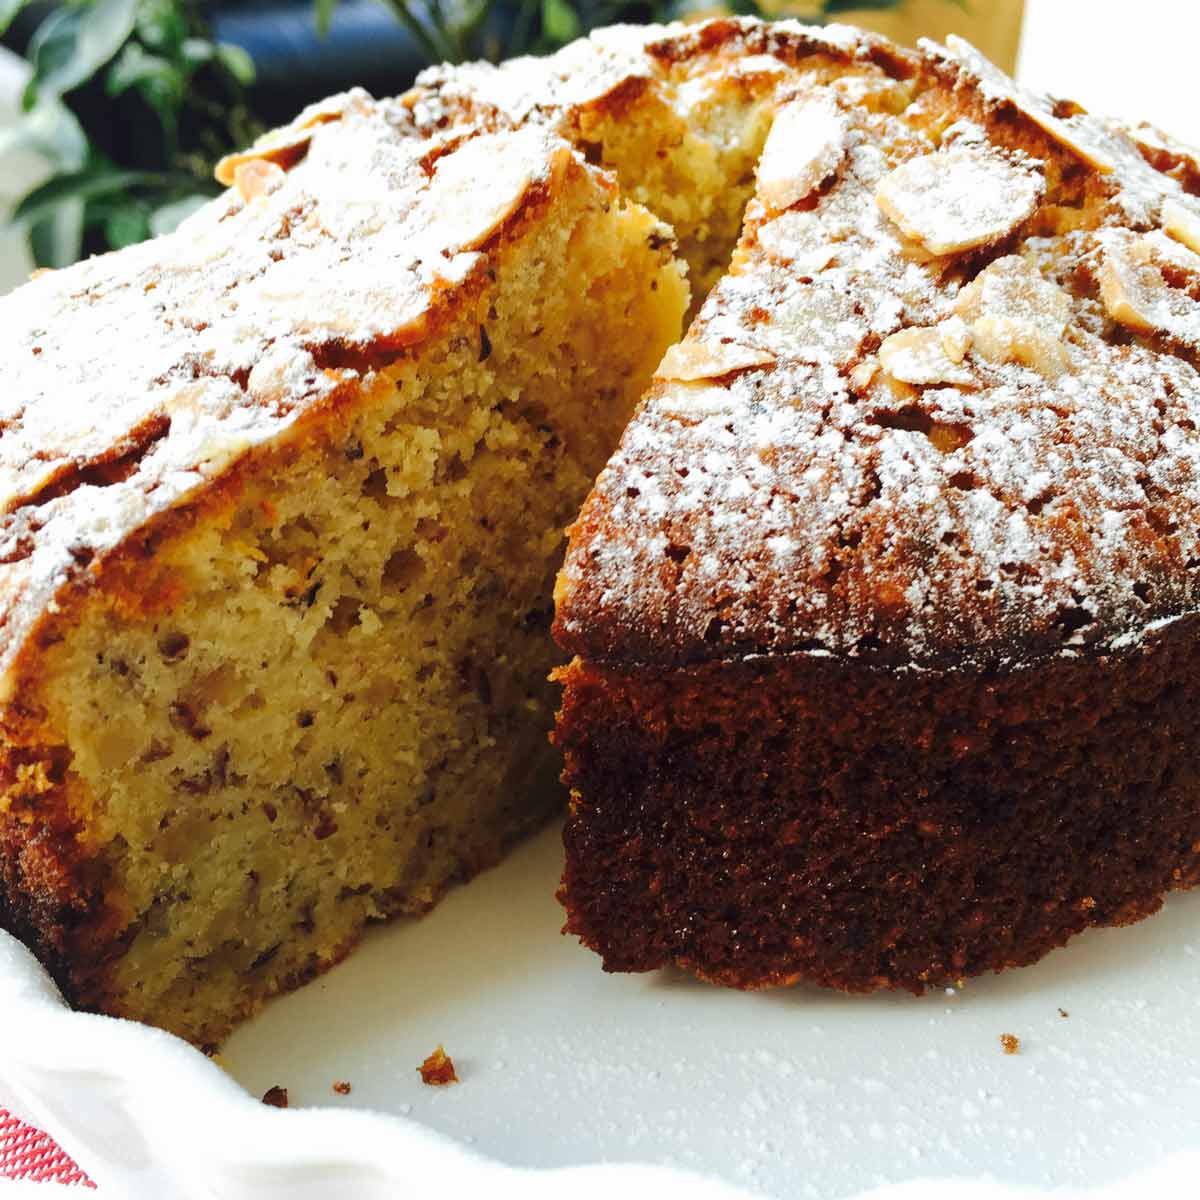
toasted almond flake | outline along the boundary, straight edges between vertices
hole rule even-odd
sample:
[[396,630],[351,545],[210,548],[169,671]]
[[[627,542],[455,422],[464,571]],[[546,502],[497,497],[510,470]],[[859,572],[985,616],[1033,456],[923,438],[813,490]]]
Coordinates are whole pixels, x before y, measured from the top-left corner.
[[315,130],[311,128],[299,130],[291,126],[265,134],[249,149],[222,158],[216,166],[215,174],[218,181],[227,186],[234,183],[238,169],[248,163],[261,160],[276,162],[289,160],[312,141]]
[[1183,289],[1169,282],[1163,268],[1169,269],[1174,282],[1182,275],[1200,287],[1200,255],[1159,231],[1140,236],[1120,229],[1101,234],[1104,256],[1098,273],[1101,299],[1110,318],[1136,332],[1162,334],[1193,346],[1200,346],[1200,305]]
[[850,372],[849,379],[852,389],[857,392],[861,392],[867,388],[879,370],[879,361],[874,358],[868,358],[857,364]]
[[731,388],[724,383],[714,383],[707,380],[679,381],[667,381],[654,395],[653,403],[655,408],[669,416],[685,420],[694,420],[737,411],[739,403]]
[[309,143],[320,125],[340,120],[350,111],[366,111],[370,103],[369,95],[361,89],[354,89],[348,92],[335,95],[307,107],[289,125],[267,132],[247,149],[224,157],[218,162],[214,172],[217,180],[225,186],[234,184],[236,171],[239,166],[255,160],[277,161],[292,158]]
[[954,312],[969,324],[984,315],[1000,315],[1037,321],[1059,337],[1070,319],[1071,305],[1069,297],[1059,288],[1043,276],[1037,267],[1023,257],[1012,255],[1002,257],[989,264],[955,299]]
[[771,365],[775,362],[774,356],[762,350],[733,343],[709,342],[687,340],[671,347],[665,354],[655,374],[658,379],[685,382],[717,378],[732,372]]
[[1027,94],[1018,90],[1016,102],[1021,111],[1059,144],[1073,153],[1087,164],[1103,174],[1112,173],[1116,164],[1094,137],[1090,136],[1087,129],[1056,117],[1045,108],[1030,99]]
[[954,316],[937,326],[941,339],[942,347],[947,357],[955,364],[961,363],[971,345],[972,335],[970,330],[959,316]]
[[825,269],[836,258],[838,246],[825,222],[819,221],[813,212],[790,210],[760,226],[757,236],[759,245],[774,260],[790,264],[798,275],[813,275]]
[[904,233],[934,255],[951,254],[994,242],[1008,234],[1032,213],[1045,188],[1041,175],[979,145],[964,143],[902,163],[880,182],[875,195],[879,207]]
[[276,164],[268,160],[255,159],[237,164],[233,172],[233,186],[244,202],[249,203],[259,196],[268,194],[275,189],[284,178],[285,172]]
[[972,325],[973,345],[980,358],[999,363],[1016,363],[1029,367],[1050,380],[1056,378],[1070,365],[1066,348],[1059,338],[1033,322],[1002,316],[984,315]]
[[[536,178],[547,170],[545,135],[533,129],[516,133],[502,155],[497,154],[494,140],[487,136],[472,140],[437,160],[434,176],[423,202],[433,235],[459,251],[478,249],[522,204]],[[563,170],[571,155],[564,146],[551,151],[548,173],[555,175]]]
[[879,350],[879,359],[884,371],[897,381],[917,385],[927,385],[940,383],[969,384],[974,380],[971,373],[950,359],[944,348],[941,331],[935,327],[905,329],[884,339]]
[[1167,199],[1163,205],[1162,216],[1163,230],[1171,237],[1196,253],[1200,253],[1200,213],[1173,199]]
[[955,302],[955,315],[969,324],[973,350],[982,358],[997,363],[1011,362],[1030,367],[1048,378],[1056,378],[1069,363],[1062,337],[1071,314],[1071,300],[1061,289],[1043,277],[1034,264],[1018,256],[1005,256],[992,263],[961,291]]
[[845,114],[827,93],[794,101],[781,108],[769,133],[758,167],[758,198],[772,210],[786,209],[808,196],[837,169],[847,150],[847,124]]

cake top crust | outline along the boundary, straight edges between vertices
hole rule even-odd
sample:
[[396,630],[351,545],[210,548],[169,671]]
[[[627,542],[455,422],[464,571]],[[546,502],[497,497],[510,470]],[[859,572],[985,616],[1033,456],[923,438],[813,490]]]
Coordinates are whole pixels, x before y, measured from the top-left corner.
[[397,110],[417,131],[430,132],[467,119],[494,126],[549,124],[566,131],[579,127],[591,110],[611,110],[648,88],[659,85],[670,97],[681,84],[685,90],[674,98],[686,109],[689,99],[685,86],[691,77],[699,77],[704,87],[731,85],[754,74],[770,73],[782,82],[791,69],[811,58],[858,64],[877,64],[881,70],[904,76],[917,69],[918,57],[883,37],[846,25],[808,26],[792,19],[769,23],[754,18],[720,18],[689,25],[618,25],[600,28],[547,57],[521,56],[496,65],[486,62],[434,66],[420,73],[413,89],[396,99]]
[[28,631],[66,583],[83,578],[93,564],[156,516],[184,502],[252,447],[282,436],[303,415],[369,385],[372,373],[430,334],[487,263],[489,245],[538,193],[545,194],[575,159],[568,145],[537,129],[415,140],[363,91],[328,100],[220,166],[229,189],[169,236],[40,276],[0,301],[0,355],[4,363],[0,412],[0,673],[9,669]]
[[576,524],[557,592],[556,636],[564,649],[593,659],[656,665],[784,653],[833,654],[891,667],[1011,669],[1047,656],[1117,652],[1200,603],[1200,217],[1194,153],[1154,131],[1098,120],[1076,105],[1026,93],[961,40],[920,46],[906,105],[877,104],[795,64],[783,75],[740,246],[682,343],[672,349]]

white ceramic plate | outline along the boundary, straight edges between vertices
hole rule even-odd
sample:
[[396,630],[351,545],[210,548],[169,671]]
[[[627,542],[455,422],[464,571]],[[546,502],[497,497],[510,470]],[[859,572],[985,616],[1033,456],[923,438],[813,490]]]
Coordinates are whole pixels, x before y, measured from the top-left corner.
[[[446,900],[429,917],[376,930],[346,963],[238,1030],[221,1055],[228,1074],[176,1039],[134,1024],[69,1013],[22,947],[0,938],[0,1102],[43,1124],[115,1195],[241,1198],[444,1194],[659,1197],[683,1194],[683,1181],[659,1172],[594,1164],[639,1163],[690,1169],[713,1183],[686,1182],[688,1197],[731,1195],[720,1183],[763,1195],[838,1200],[885,1184],[887,1196],[1025,1197],[1027,1188],[1100,1188],[1106,1197],[1194,1197],[1200,1172],[1200,1136],[1200,893],[1173,899],[1163,914],[1132,928],[1089,934],[1033,968],[970,982],[962,993],[851,998],[806,988],[747,995],[713,989],[673,974],[605,976],[594,956],[559,934],[562,916],[553,896],[562,852],[552,829]],[[454,1057],[462,1083],[438,1090],[421,1084],[415,1068],[439,1042]],[[255,1099],[277,1083],[306,1111],[271,1109]],[[1000,1033],[1019,1036],[1020,1054],[1003,1054]],[[1117,1183],[1158,1163],[1152,1177]],[[953,1179],[993,1180],[994,1186],[949,1183]],[[345,1098],[331,1090],[342,1079],[353,1086]]]

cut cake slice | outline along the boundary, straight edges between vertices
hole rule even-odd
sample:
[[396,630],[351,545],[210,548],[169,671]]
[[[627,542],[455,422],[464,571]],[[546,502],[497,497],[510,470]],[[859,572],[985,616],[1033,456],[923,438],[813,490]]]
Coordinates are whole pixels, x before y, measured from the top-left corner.
[[559,804],[546,735],[551,716],[550,588],[568,524],[680,322],[689,292],[668,229],[545,129],[415,138],[363,93],[330,100],[221,168],[232,188],[170,237],[43,276],[1,301],[0,474],[0,923],[28,939],[76,1004],[152,1022],[209,1046],[268,995],[310,977],[345,954],[369,919],[426,909],[450,880],[472,875]]

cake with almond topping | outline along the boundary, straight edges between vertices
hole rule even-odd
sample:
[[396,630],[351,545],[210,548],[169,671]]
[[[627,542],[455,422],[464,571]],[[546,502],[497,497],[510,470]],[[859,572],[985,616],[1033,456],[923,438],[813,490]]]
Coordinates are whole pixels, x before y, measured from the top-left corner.
[[[616,971],[675,964],[708,980],[743,988],[808,981],[851,991],[922,988],[1032,962],[1089,926],[1126,924],[1158,910],[1166,893],[1200,881],[1200,203],[1193,155],[1143,126],[1128,132],[1068,104],[1026,94],[963,43],[923,44],[898,81],[886,63],[858,89],[903,100],[873,105],[801,61],[780,85],[738,247],[681,343],[672,348],[577,521],[557,588],[556,639],[570,656],[557,732],[572,793],[562,888],[568,928]],[[675,69],[713,30],[655,49]]]
[[619,971],[676,965],[743,988],[806,979],[850,990],[925,986],[1031,961],[1087,926],[1133,921],[1200,877],[1198,574],[1200,567],[1200,212],[1195,155],[1152,128],[1098,122],[1071,104],[1028,96],[961,42],[909,51],[848,28],[720,19],[691,26],[604,29],[548,58],[430,70],[397,99],[337,96],[220,164],[228,191],[169,238],[43,276],[0,304],[4,504],[0,528],[0,924],[28,939],[77,1005],[151,1021],[210,1046],[267,996],[303,981],[345,955],[369,920],[428,908],[449,881],[471,875],[560,804],[545,740],[553,706],[552,581],[575,520],[555,589],[562,703],[556,733],[571,793],[562,889],[568,928]]

